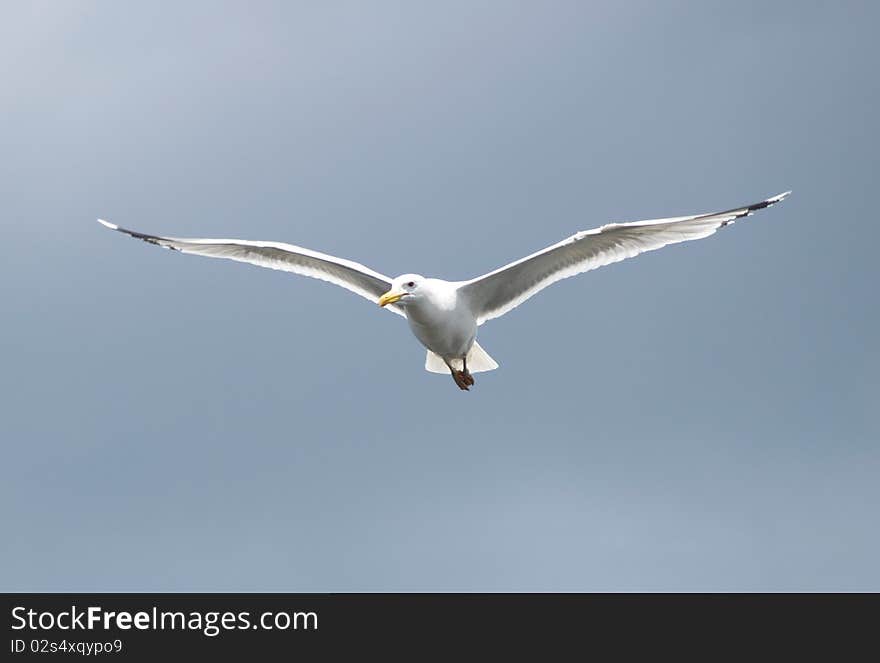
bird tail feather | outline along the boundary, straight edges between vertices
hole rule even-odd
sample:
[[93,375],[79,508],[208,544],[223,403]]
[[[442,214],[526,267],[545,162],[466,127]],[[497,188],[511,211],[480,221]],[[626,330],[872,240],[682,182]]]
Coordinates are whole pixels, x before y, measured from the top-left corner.
[[[466,357],[468,369],[471,373],[484,372],[496,369],[498,365],[475,340]],[[428,350],[426,358],[425,368],[428,372],[445,374],[450,372],[443,359],[438,355]],[[454,368],[461,371],[462,365],[461,359],[453,359],[451,362]]]

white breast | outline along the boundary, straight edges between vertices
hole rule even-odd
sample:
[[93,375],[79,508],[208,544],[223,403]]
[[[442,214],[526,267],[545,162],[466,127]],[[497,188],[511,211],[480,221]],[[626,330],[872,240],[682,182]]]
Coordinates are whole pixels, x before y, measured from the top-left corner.
[[465,356],[473,344],[476,334],[476,319],[466,304],[458,298],[455,284],[435,279],[427,279],[422,286],[425,296],[407,306],[406,311],[408,321],[414,334],[425,347],[444,358],[459,358]]

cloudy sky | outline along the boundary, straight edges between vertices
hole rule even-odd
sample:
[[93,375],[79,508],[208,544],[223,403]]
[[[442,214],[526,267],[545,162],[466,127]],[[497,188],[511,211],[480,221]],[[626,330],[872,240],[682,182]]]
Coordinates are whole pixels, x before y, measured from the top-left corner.
[[[876,188],[878,150],[876,2],[49,2],[4,3],[0,13],[0,215],[5,241],[0,270],[3,364],[0,374],[0,588],[7,590],[879,590],[880,378]],[[281,240],[361,261],[384,273],[468,278],[601,223],[725,209],[791,189],[792,198],[705,241],[672,247],[560,283],[480,332],[480,342],[501,365],[467,393],[423,369],[424,353],[402,320],[334,286],[272,271],[166,252],[106,231],[94,222],[98,216],[151,233]]]

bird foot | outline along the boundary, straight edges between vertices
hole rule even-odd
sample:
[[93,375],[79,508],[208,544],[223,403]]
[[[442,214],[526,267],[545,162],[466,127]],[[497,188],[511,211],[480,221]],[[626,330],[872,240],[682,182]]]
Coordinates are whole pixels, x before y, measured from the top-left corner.
[[469,390],[469,387],[475,384],[474,379],[470,373],[466,371],[461,371],[453,370],[452,373],[453,378],[457,386],[462,390]]

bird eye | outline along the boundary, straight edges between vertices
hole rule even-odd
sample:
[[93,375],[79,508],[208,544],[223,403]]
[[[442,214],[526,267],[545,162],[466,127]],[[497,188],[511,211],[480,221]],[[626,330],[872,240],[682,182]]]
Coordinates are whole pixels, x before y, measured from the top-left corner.
[[405,285],[410,288],[414,287],[415,284],[412,280]]

